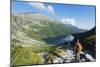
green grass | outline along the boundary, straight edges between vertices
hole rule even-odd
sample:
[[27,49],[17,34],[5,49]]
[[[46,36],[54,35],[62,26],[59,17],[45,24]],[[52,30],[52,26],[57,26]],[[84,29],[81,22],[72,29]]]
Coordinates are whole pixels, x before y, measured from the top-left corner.
[[93,35],[86,38],[87,41],[91,41],[91,40],[95,39],[95,35]]
[[12,50],[11,55],[11,66],[16,67],[14,66],[28,65],[40,64],[44,64],[44,62],[43,57],[39,55],[39,53],[53,51],[58,47],[56,46],[51,46],[53,45],[47,46],[44,45],[40,46],[32,46],[34,45],[27,46],[23,46],[23,44],[19,43],[17,42],[19,41],[13,40],[13,42],[11,48],[11,52]]
[[43,64],[43,59],[42,61],[43,58],[37,53],[35,53],[33,52],[31,47],[23,47],[19,45],[14,45],[12,46],[11,59],[11,65],[14,66],[26,65],[39,64]]

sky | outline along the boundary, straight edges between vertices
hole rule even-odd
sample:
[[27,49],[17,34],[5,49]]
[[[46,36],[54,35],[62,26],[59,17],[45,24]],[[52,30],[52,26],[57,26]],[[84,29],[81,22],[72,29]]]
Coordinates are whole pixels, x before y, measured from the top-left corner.
[[55,18],[61,21],[62,23],[67,24],[71,24],[79,28],[90,30],[91,29],[95,26],[95,6],[78,5],[68,4],[64,4],[50,3],[41,3],[37,2],[39,3],[35,2],[27,2],[13,1],[12,4],[12,13],[15,14],[23,13],[34,12],[38,12],[50,17]]

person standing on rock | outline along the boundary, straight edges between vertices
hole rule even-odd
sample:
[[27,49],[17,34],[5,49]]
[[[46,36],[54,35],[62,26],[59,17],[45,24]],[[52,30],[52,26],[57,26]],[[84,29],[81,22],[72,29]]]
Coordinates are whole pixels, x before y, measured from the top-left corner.
[[80,62],[80,54],[83,48],[80,42],[79,43],[79,39],[77,39],[77,41],[75,45],[76,54],[77,58],[77,61]]

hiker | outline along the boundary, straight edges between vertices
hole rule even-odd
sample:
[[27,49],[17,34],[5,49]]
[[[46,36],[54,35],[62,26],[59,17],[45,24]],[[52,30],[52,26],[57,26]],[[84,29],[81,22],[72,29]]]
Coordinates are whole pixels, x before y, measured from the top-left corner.
[[77,59],[78,62],[80,62],[80,54],[82,50],[82,46],[80,42],[79,43],[79,39],[78,38],[75,46],[75,47]]

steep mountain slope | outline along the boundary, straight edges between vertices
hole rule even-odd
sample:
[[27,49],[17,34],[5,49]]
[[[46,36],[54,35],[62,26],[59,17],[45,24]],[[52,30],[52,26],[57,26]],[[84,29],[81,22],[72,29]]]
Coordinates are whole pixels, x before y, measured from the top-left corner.
[[73,34],[74,33],[82,33],[87,31],[89,30],[81,29],[79,28],[70,24],[68,24],[67,23],[66,28],[69,29],[69,33]]
[[47,38],[60,36],[64,36],[68,34],[77,33],[85,31],[86,30],[78,29],[77,27],[70,25],[66,25],[59,21],[60,20],[54,19],[52,18],[39,13],[20,13],[22,14],[13,15],[12,18],[12,39],[15,39],[20,41],[20,43],[27,44],[44,44],[46,43],[42,41],[44,40],[42,39]]
[[[67,34],[68,31],[64,24],[63,24],[55,19],[52,19],[39,13],[35,13],[31,14],[30,13],[26,13],[24,14],[19,14],[15,16],[12,16],[12,39],[16,39],[19,40],[25,44],[32,44],[30,43],[34,44],[35,42],[38,43],[36,42],[40,43],[41,42],[37,42],[42,40],[42,38],[53,37]],[[37,39],[38,41],[36,41]]]
[[92,29],[88,31],[83,33],[79,33],[73,34],[76,38],[82,38],[87,37],[93,35],[97,34],[96,33],[96,27],[92,28]]

